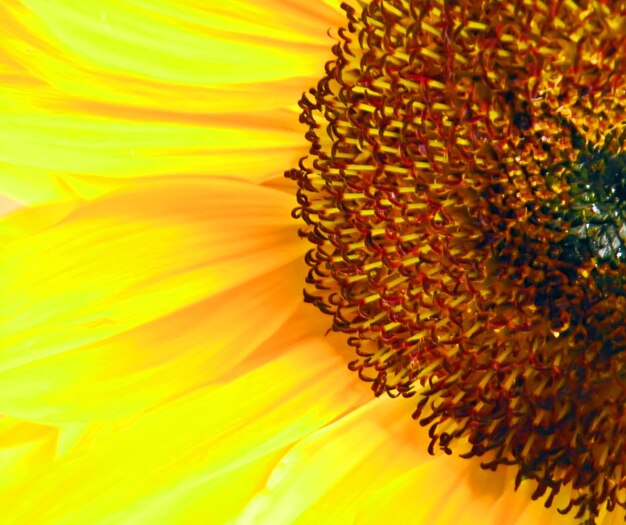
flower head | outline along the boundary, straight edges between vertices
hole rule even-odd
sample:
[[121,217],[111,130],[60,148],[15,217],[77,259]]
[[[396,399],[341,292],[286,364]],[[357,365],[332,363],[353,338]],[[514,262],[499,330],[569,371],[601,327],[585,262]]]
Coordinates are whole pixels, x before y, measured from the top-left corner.
[[[414,401],[376,398],[346,368],[345,341],[327,331],[327,318],[303,303],[299,289],[308,269],[302,258],[310,245],[297,237],[298,222],[291,220],[293,184],[282,178],[284,166],[295,165],[306,149],[297,121],[296,94],[314,81],[329,53],[327,28],[340,26],[344,16],[333,0],[103,0],[98,2],[14,0],[0,3],[3,37],[0,41],[0,105],[4,148],[0,147],[0,197],[22,208],[0,220],[0,491],[3,524],[168,523],[400,523],[444,525],[570,523],[572,516],[560,516],[529,500],[531,485],[522,481],[519,494],[511,491],[515,468],[499,468],[495,474],[478,468],[478,457],[467,461],[448,455],[428,456],[428,434],[410,419]],[[618,158],[587,149],[595,165],[618,166]],[[374,19],[376,37],[397,14],[398,8],[383,20]],[[373,2],[367,9],[376,15],[376,6],[394,9],[394,4]],[[340,44],[358,57],[360,46]],[[433,282],[437,284],[437,260],[432,259]]]
[[310,267],[304,298],[333,317],[332,329],[345,333],[357,356],[350,366],[378,394],[419,396],[414,418],[429,429],[430,451],[460,449],[465,457],[482,456],[486,469],[515,464],[518,484],[529,477],[537,482],[534,497],[546,496],[547,507],[564,487],[569,493],[569,503],[561,512],[594,517],[602,506],[626,505],[625,383],[626,307],[626,56],[626,5],[612,2],[455,2],[392,0],[366,2],[358,9],[344,4],[348,20],[323,78],[301,101],[301,121],[309,127],[310,156],[287,175],[299,183],[297,216],[306,221],[302,233],[314,246],[305,259]]

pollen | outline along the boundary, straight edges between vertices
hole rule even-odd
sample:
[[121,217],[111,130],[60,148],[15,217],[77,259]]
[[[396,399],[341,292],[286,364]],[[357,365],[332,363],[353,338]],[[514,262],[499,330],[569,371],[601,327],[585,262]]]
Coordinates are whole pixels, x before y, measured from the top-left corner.
[[567,492],[569,504],[559,510],[593,521],[603,507],[626,506],[626,253],[626,5],[625,1],[514,1],[373,0],[343,6],[347,17],[321,81],[301,98],[301,122],[308,127],[309,155],[286,175],[298,182],[296,217],[304,222],[300,233],[313,245],[305,258],[309,268],[304,298],[332,318],[332,329],[345,334],[355,356],[349,367],[379,395],[416,397],[414,418],[430,432],[430,451],[481,457],[486,470],[509,464],[517,468],[517,485],[528,478],[537,484],[533,498],[543,498],[548,507],[560,491]]

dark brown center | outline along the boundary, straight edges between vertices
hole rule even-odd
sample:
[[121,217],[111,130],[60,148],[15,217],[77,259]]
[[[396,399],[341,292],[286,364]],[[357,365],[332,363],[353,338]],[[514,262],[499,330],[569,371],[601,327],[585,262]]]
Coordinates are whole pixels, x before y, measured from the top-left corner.
[[438,448],[450,453],[457,445],[464,456],[483,456],[485,469],[508,463],[518,467],[518,483],[527,478],[537,481],[536,498],[545,495],[548,506],[560,490],[567,490],[571,500],[564,512],[577,508],[577,517],[595,518],[602,506],[626,505],[626,322],[626,204],[626,156],[626,2],[521,1],[513,2],[370,0],[358,9],[345,5],[348,20],[318,86],[303,97],[301,121],[309,127],[310,155],[286,175],[298,181],[298,206],[293,214],[306,222],[301,232],[314,246],[306,257],[310,268],[304,297],[333,318],[333,329],[345,333],[357,356],[350,366],[379,394],[418,396],[414,418],[429,429],[432,451]]

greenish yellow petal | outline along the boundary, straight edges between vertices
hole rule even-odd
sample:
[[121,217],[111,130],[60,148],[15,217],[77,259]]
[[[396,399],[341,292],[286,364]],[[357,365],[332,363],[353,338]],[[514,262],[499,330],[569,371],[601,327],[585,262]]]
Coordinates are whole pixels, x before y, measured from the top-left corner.
[[[267,81],[292,76],[308,76],[313,68],[319,67],[318,56],[310,46],[328,46],[322,35],[326,25],[335,21],[323,12],[310,17],[311,10],[296,7],[288,2],[277,1],[266,3],[242,0],[225,3],[214,0],[203,2],[141,1],[109,1],[104,4],[73,0],[61,3],[53,3],[42,0],[22,0],[27,12],[14,8],[15,17],[20,21],[30,21],[29,16],[36,16],[38,33],[58,50],[67,54],[78,66],[179,84],[207,86],[226,83]],[[33,59],[26,64],[37,68]],[[281,16],[275,16],[278,9]]]
[[7,523],[94,523],[98,522],[165,523],[222,523],[237,516],[247,498],[260,488],[274,462],[294,443],[363,403],[368,394],[356,386],[333,350],[321,340],[307,340],[292,348],[276,348],[276,358],[221,385],[204,388],[147,413],[84,447],[78,453],[62,457],[45,475],[30,479],[4,492],[5,501],[16,501],[6,511]]
[[25,0],[0,6],[4,32],[0,52],[0,191],[23,203],[94,197],[137,178],[166,174],[230,176],[258,181],[281,172],[303,155],[294,102],[321,72],[322,65],[330,56],[327,29],[339,25],[339,12],[320,1],[306,6],[284,0],[239,0],[235,2],[160,1],[56,2]]
[[13,117],[10,125],[0,127],[0,189],[21,201],[42,201],[60,198],[93,198],[102,193],[127,184],[134,179],[168,174],[184,176],[209,174],[214,176],[253,180],[260,180],[278,172],[303,155],[296,114],[286,111],[280,115],[257,113],[254,118],[240,114],[183,121],[165,117],[152,117],[144,111],[129,111],[115,118],[94,113],[74,114],[61,112],[47,115],[37,111],[28,113],[23,111]]

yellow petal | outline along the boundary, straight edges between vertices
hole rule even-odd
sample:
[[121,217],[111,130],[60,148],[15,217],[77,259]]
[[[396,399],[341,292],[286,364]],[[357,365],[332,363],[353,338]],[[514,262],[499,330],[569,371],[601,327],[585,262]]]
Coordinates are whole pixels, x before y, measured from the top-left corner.
[[[402,518],[404,523],[418,525],[424,524],[445,525],[452,523],[463,525],[486,524],[536,525],[540,524],[571,525],[576,522],[571,515],[563,516],[556,511],[561,502],[557,502],[555,507],[546,510],[541,501],[532,501],[530,497],[535,487],[530,483],[523,483],[518,492],[514,491],[515,470],[511,468],[500,468],[496,473],[480,469],[480,461],[463,459],[456,456],[447,456],[440,454],[434,461],[414,464],[407,462],[404,471],[396,477],[370,491],[357,514],[356,523],[373,525],[387,520],[392,521]],[[422,448],[426,445],[423,441],[417,445]],[[412,420],[407,423],[417,425]]]
[[4,248],[0,264],[0,316],[3,320],[0,330],[0,370],[6,370],[98,342],[162,317],[276,269],[300,257],[307,246],[296,238],[296,225],[287,220],[293,200],[284,193],[230,180],[187,179],[155,181],[148,186],[133,187],[84,204],[54,226],[11,242]]
[[[353,357],[353,352],[347,345],[345,335],[329,331],[332,322],[329,317],[315,309],[309,304],[303,302],[302,292],[304,276],[299,282],[292,284],[290,294],[298,300],[299,304],[292,315],[272,337],[260,345],[254,353],[254,361],[249,361],[249,366],[253,367],[272,359],[276,356],[276,347],[285,347],[297,344],[302,340],[323,336],[325,341],[335,349],[336,354],[343,362],[345,368]],[[368,390],[366,385],[365,390]]]
[[49,467],[54,458],[58,430],[52,427],[16,420],[5,416],[0,419],[0,494],[11,486],[31,476],[38,475]]
[[10,125],[0,127],[0,145],[1,190],[23,202],[34,202],[64,198],[91,198],[126,184],[132,179],[166,174],[227,176],[251,180],[260,180],[283,171],[305,153],[295,113],[286,111],[275,115],[257,113],[253,119],[244,114],[197,118],[177,122],[175,118],[160,120],[142,111],[127,111],[118,119],[90,114],[48,114],[22,112],[12,118]]
[[350,523],[367,524],[394,523],[447,525],[451,523],[469,525],[479,523],[499,525],[503,523],[520,525],[553,524],[572,524],[572,516],[563,517],[554,509],[545,509],[541,502],[531,502],[532,486],[523,485],[519,492],[514,492],[514,470],[502,469],[496,473],[481,470],[479,462],[443,455],[431,456],[427,454],[428,436],[410,416],[415,401],[380,398],[312,434],[290,449],[275,466],[264,487],[250,502],[235,523],[246,524],[296,523],[301,524],[332,523]]
[[[60,3],[51,3],[44,0],[22,0],[28,11],[18,7],[8,8],[17,29],[35,27],[42,46],[54,58],[54,51],[67,54],[73,65],[118,74],[186,85],[211,85],[242,82],[246,83],[309,75],[313,68],[319,68],[319,55],[312,46],[328,46],[324,34],[330,23],[337,21],[333,12],[320,2],[312,9],[294,7],[293,3],[284,1],[262,2],[246,0],[235,0],[225,4],[216,0],[201,2],[190,0],[175,3],[171,0],[133,1],[109,0],[106,4],[81,2],[76,0]],[[48,63],[36,64],[35,53],[29,57],[19,53],[20,45],[13,43],[17,49],[14,54],[33,70],[45,74]],[[63,81],[60,75],[45,80]],[[63,86],[71,89],[69,79],[65,79]]]
[[314,84],[330,54],[331,41],[325,31],[340,24],[341,16],[321,0],[305,6],[285,0],[220,2],[176,1],[172,0],[94,3],[74,0],[60,4],[37,0],[0,5],[5,35],[0,44],[0,190],[18,201],[29,203],[80,197],[89,199],[124,183],[130,178],[169,174],[209,174],[259,180],[280,173],[305,153],[294,107],[302,91]]
[[[5,513],[8,523],[93,523],[107,519],[116,522],[145,523],[222,523],[235,517],[241,509],[242,501],[258,488],[275,459],[301,438],[329,423],[362,402],[370,394],[357,387],[331,348],[321,340],[310,340],[292,348],[276,348],[278,358],[221,386],[205,388],[154,410],[84,448],[81,453],[62,458],[44,476],[30,479],[4,493],[15,502]],[[240,493],[236,488],[235,472],[242,488]],[[224,487],[235,488],[229,493]]]
[[4,216],[13,211],[14,211],[20,207],[20,204],[14,200],[4,195],[0,194],[0,217]]
[[167,400],[218,380],[226,372],[236,366],[285,323],[301,301],[299,294],[293,293],[304,278],[302,264],[298,263],[280,268],[244,284],[160,318],[108,338],[0,372],[0,411],[13,416],[40,422],[59,423],[124,417],[144,411]]
[[77,201],[64,201],[60,202],[47,203],[40,205],[36,205],[24,208],[17,205],[12,205],[8,213],[1,217],[0,222],[0,246],[5,246],[12,241],[26,235],[31,235],[41,230],[52,226],[62,220],[81,203]]
[[620,507],[611,512],[606,511],[606,509],[602,509],[597,520],[597,525],[622,525],[625,520],[625,516],[626,512]]
[[[238,518],[237,523],[353,523],[364,497],[375,492],[381,485],[394,479],[412,466],[432,462],[433,458],[427,454],[419,428],[410,418],[410,411],[407,402],[385,398],[372,400],[366,405],[334,423],[312,434],[289,450],[275,467],[264,488],[249,504]],[[384,523],[394,521],[388,518]]]

